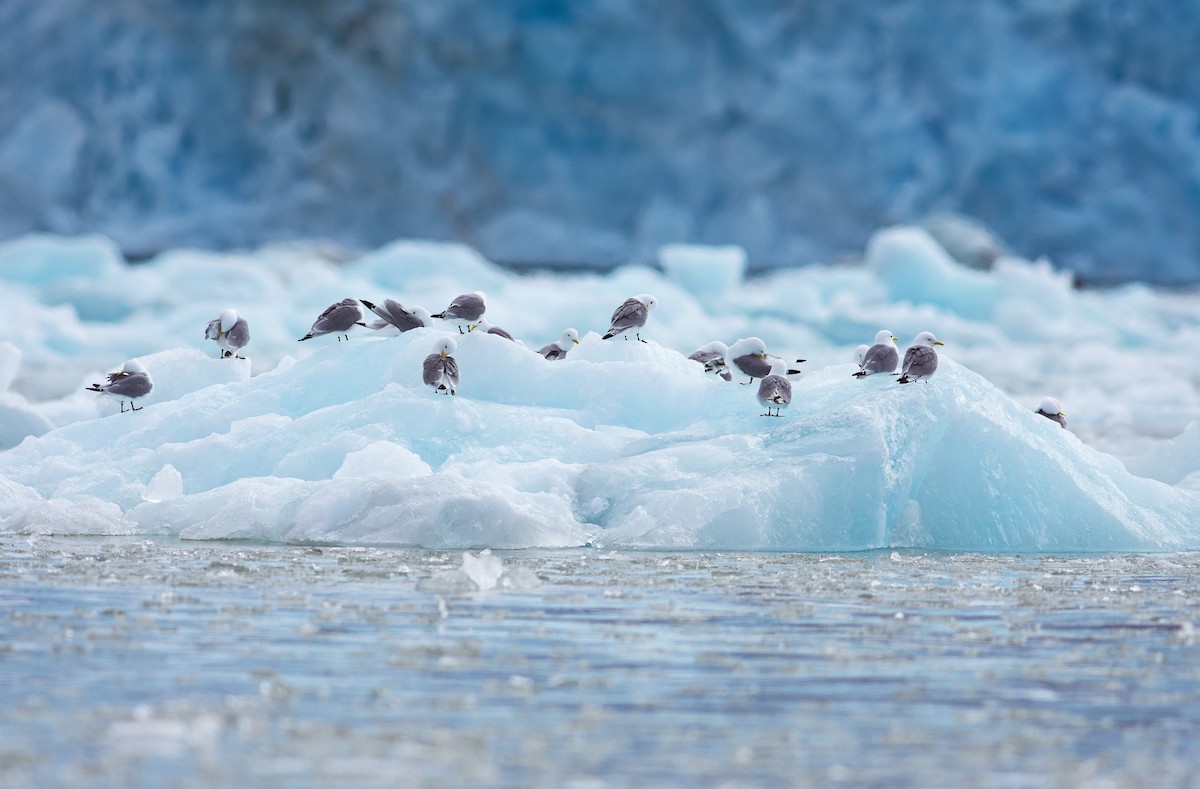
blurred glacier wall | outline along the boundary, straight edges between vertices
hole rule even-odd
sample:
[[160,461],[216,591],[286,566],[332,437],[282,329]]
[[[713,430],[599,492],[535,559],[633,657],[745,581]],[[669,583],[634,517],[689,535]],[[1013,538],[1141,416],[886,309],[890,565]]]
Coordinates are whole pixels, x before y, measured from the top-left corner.
[[858,251],[879,226],[950,212],[977,218],[1025,257],[1044,256],[1092,281],[1200,281],[1200,4],[1192,0],[791,0],[4,0],[0,5],[0,238],[34,231],[107,233],[131,256],[187,244],[224,249],[305,236],[370,247],[400,236],[464,240],[500,262],[606,265],[649,258],[662,242],[742,244],[753,266],[806,264]]

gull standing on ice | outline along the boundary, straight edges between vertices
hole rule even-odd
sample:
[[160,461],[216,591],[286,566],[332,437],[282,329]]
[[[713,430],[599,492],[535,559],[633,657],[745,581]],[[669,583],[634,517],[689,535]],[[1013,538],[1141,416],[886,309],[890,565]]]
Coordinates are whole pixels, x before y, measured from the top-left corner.
[[123,366],[121,370],[107,375],[107,384],[93,384],[85,389],[92,391],[114,396],[120,398],[121,412],[125,413],[124,398],[130,398],[130,411],[143,410],[132,403],[134,399],[149,394],[153,388],[153,382],[148,372],[141,363],[135,360],[129,360]]
[[1061,428],[1066,428],[1066,417],[1062,410],[1061,404],[1054,397],[1045,397],[1042,401],[1036,413],[1058,423]]
[[[638,329],[646,324],[649,311],[657,307],[657,300],[653,295],[643,294],[628,299],[619,306],[612,315],[610,329],[603,335],[602,339],[609,339],[618,334],[623,335],[627,341],[627,331]],[[646,342],[640,338],[640,333],[635,333],[636,338],[640,341]]]
[[895,343],[898,339],[889,330],[885,329],[879,331],[875,337],[874,344],[868,349],[860,363],[860,370],[852,375],[859,378],[879,373],[893,373],[898,365],[899,361],[899,354]]
[[579,344],[579,336],[577,331],[573,328],[567,328],[562,334],[558,341],[543,346],[538,353],[548,360],[560,360],[565,359],[566,355],[573,345]]
[[706,373],[718,375],[727,381],[732,381],[732,374],[729,369],[727,359],[730,350],[723,342],[713,341],[700,347],[690,355],[688,359],[703,364]]
[[[775,358],[771,365],[770,373],[761,381],[757,394],[757,400],[768,410],[760,416],[781,416],[780,410],[788,407],[792,399],[792,385],[786,376],[787,372],[787,366],[783,359]],[[771,414],[771,407],[775,408],[776,414]]]
[[419,306],[409,309],[387,297],[378,305],[364,299],[358,300],[379,318],[366,327],[377,330],[390,326],[394,327],[402,333],[416,328],[432,326],[432,317],[428,311]]
[[457,348],[457,343],[451,338],[442,338],[435,343],[432,353],[426,357],[423,363],[423,381],[437,392],[454,395],[460,379],[459,368],[456,360],[451,355]]
[[447,320],[457,324],[460,332],[464,334],[462,326],[467,324],[469,332],[475,328],[486,310],[486,296],[481,290],[457,296],[445,310],[431,317]]
[[943,345],[931,332],[925,331],[917,335],[912,346],[908,348],[904,357],[903,372],[897,383],[905,384],[929,377],[936,371],[938,364],[938,355],[934,347]]
[[[728,348],[727,358],[737,370],[751,379],[742,385],[751,385],[755,378],[763,378],[771,374],[773,361],[781,358],[767,353],[764,341],[757,337],[741,338]],[[800,369],[786,368],[784,372],[788,375],[797,375],[801,373]],[[805,359],[796,359],[796,364],[803,363]]]
[[231,308],[223,311],[217,319],[209,322],[205,332],[205,338],[215,340],[221,350],[221,358],[244,358],[237,353],[249,343],[250,335],[247,320],[235,309]]
[[366,326],[362,321],[362,314],[357,300],[348,298],[329,306],[324,310],[314,323],[309,333],[298,341],[304,341],[308,339],[330,333],[337,333],[339,343],[343,337],[348,341],[348,330],[355,325]]

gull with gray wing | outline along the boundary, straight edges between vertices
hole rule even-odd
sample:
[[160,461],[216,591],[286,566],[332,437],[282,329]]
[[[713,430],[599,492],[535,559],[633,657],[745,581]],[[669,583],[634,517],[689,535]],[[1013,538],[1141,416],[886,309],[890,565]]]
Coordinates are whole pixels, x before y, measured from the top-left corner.
[[146,368],[139,362],[135,360],[129,360],[123,366],[121,370],[108,374],[106,383],[89,385],[86,390],[120,398],[121,412],[125,413],[124,398],[130,399],[130,411],[143,410],[134,404],[134,399],[145,396],[153,390],[153,382]]
[[938,364],[938,355],[934,347],[943,345],[931,332],[925,331],[917,335],[912,346],[907,349],[904,359],[903,372],[897,383],[905,384],[928,378],[936,371]]
[[435,392],[450,395],[455,395],[457,386],[460,380],[460,374],[457,362],[451,355],[457,348],[457,343],[450,337],[439,339],[433,346],[432,353],[425,358],[423,364],[423,382],[433,388]]
[[348,330],[356,325],[367,326],[362,321],[362,314],[357,299],[346,298],[339,302],[331,305],[324,310],[314,323],[308,334],[298,340],[303,341],[319,336],[331,333],[337,334],[339,343],[344,338],[348,341]]
[[221,358],[243,358],[238,352],[248,344],[250,337],[248,323],[245,319],[236,309],[231,308],[223,311],[218,318],[208,323],[205,333],[205,338],[216,341],[220,349]]

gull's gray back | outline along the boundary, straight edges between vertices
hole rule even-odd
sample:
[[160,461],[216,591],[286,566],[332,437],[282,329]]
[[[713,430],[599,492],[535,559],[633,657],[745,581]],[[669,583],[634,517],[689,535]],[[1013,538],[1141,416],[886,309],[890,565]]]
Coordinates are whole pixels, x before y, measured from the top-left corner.
[[747,354],[738,357],[733,360],[734,365],[744,374],[752,378],[764,378],[770,374],[771,368],[771,363],[767,360],[753,354]]
[[134,373],[126,376],[117,377],[110,375],[110,382],[103,387],[103,391],[116,395],[131,398],[141,397],[151,392],[153,388],[153,384],[147,373]]
[[904,360],[903,375],[909,378],[916,378],[931,375],[938,367],[938,354],[934,348],[927,346],[915,346],[909,348],[906,352]]
[[362,319],[361,311],[356,301],[352,299],[346,299],[330,306],[321,314],[313,325],[313,334],[336,333],[342,333],[347,331]]
[[868,350],[862,362],[862,369],[869,373],[891,373],[895,370],[899,362],[899,352],[893,343],[882,343],[871,346]]
[[240,349],[244,347],[248,344],[250,338],[250,334],[247,322],[244,317],[240,317],[226,334],[226,344],[232,349]]
[[789,405],[792,398],[792,387],[790,381],[784,376],[772,374],[764,378],[760,383],[757,397],[762,404],[772,403],[779,405]]
[[458,296],[451,303],[446,312],[446,316],[456,318],[470,322],[476,321],[484,314],[486,306],[484,299],[473,293]]
[[617,308],[612,315],[611,328],[619,333],[626,330],[645,325],[648,314],[647,307],[641,302],[634,298],[630,298]]

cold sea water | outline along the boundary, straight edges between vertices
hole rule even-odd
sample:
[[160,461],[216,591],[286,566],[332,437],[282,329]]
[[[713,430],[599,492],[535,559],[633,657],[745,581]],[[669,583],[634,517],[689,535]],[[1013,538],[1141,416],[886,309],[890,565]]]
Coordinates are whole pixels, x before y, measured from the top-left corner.
[[889,551],[835,554],[643,552],[590,548],[492,553],[123,538],[24,536],[0,536],[0,785],[8,787],[419,786],[1005,786],[1200,786],[1200,653],[1195,622],[1200,598],[1200,556],[1196,554],[1076,555],[995,555]]

